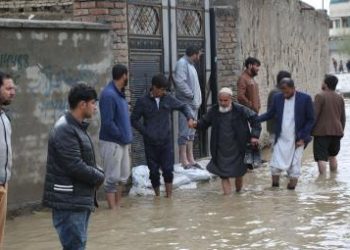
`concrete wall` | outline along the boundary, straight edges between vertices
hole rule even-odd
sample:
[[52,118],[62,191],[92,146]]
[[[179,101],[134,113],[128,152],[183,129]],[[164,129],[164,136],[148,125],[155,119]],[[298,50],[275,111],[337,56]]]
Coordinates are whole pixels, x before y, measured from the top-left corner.
[[235,89],[238,76],[243,69],[244,59],[250,56],[257,57],[262,63],[259,74],[256,79],[260,86],[260,95],[262,102],[262,112],[266,111],[266,101],[268,93],[275,85],[275,79],[279,70],[287,70],[291,72],[298,89],[313,95],[320,89],[320,85],[324,75],[329,69],[328,26],[328,16],[323,12],[319,12],[301,4],[296,0],[249,0],[227,1],[212,1],[215,7],[216,19],[216,39],[217,45],[218,81],[220,86],[231,86]]
[[[80,81],[84,81],[96,87],[99,93],[109,77],[110,71],[113,62],[112,57],[108,27],[97,24],[88,24],[69,22],[33,22],[13,20],[0,20],[0,36],[2,40],[0,51],[0,69],[12,73],[18,88],[16,99],[11,106],[13,117],[12,121],[13,131],[12,141],[14,155],[13,174],[9,189],[9,205],[11,209],[28,202],[37,201],[41,199],[45,169],[48,133],[55,120],[62,114],[67,107],[67,93],[71,86]],[[97,141],[99,115],[97,115],[90,128],[95,141]]]
[[240,2],[240,24],[239,40],[242,58],[252,55],[260,59],[263,63],[261,71],[257,80],[262,85],[261,90],[262,97],[266,97],[267,91],[274,86],[276,74],[280,69],[285,69],[291,72],[296,81],[297,88],[313,94],[320,89],[320,85],[325,73],[328,71],[328,19],[326,15],[317,11],[300,9],[299,1],[283,0],[267,1],[245,0]]

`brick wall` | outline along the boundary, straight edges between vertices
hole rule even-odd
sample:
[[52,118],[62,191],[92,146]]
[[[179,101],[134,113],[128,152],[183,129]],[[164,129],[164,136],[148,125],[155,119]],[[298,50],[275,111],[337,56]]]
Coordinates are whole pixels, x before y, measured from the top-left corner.
[[39,20],[37,19],[56,20],[69,20],[72,18],[73,8],[73,4],[74,0],[19,0],[0,0],[0,18],[13,18],[28,19],[30,16],[34,19]]
[[236,8],[233,2],[229,9],[227,6],[218,6],[214,7],[215,15],[215,25],[216,31],[215,38],[217,58],[217,65],[218,87],[230,87],[236,90],[236,83],[241,70],[240,63],[239,45],[237,39],[237,35],[239,31],[238,20],[238,8]]
[[128,47],[127,24],[126,0],[93,1],[76,0],[74,4],[74,13],[73,11],[75,21],[92,22],[96,22],[105,24],[109,24],[111,27],[111,32],[112,44],[111,44],[114,56],[115,63],[121,63],[127,65],[128,63]]

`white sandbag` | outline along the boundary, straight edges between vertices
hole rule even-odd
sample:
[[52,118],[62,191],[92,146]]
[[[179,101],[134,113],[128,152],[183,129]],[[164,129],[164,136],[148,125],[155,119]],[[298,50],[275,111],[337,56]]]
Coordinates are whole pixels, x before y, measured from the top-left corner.
[[[174,190],[175,189],[183,185],[185,185],[191,183],[191,179],[185,175],[182,174],[174,173],[173,186]],[[161,182],[163,185],[163,180]]]
[[[197,185],[196,181],[202,181],[209,180],[213,175],[208,172],[205,168],[209,162],[209,160],[203,160],[198,163],[205,169],[191,169],[186,170],[181,167],[179,163],[174,166],[174,171],[173,188],[176,189],[178,188],[182,190],[189,189],[196,189]],[[143,196],[154,195],[154,193],[151,182],[149,178],[149,171],[148,167],[144,165],[142,165],[132,168],[132,183],[133,185],[129,193],[130,196]],[[160,192],[165,190],[163,178],[161,176],[161,181]]]
[[193,169],[187,169],[189,170],[184,170],[177,173],[181,173],[181,174],[186,176],[192,181],[207,181],[211,179],[211,175],[207,170]]
[[142,165],[132,168],[132,182],[133,186],[137,187],[146,188],[152,188],[151,182],[149,178],[149,171],[148,167],[144,165]]
[[129,196],[153,196],[154,194],[154,193],[153,189],[143,187],[139,187],[133,186],[132,187],[129,192]]
[[188,169],[184,169],[180,164],[176,164],[174,167],[174,172],[177,173],[185,175],[192,181],[206,181],[210,180],[213,175],[209,173],[206,169],[206,167],[209,161],[202,161],[197,163],[202,166],[203,169],[198,169],[194,168]]

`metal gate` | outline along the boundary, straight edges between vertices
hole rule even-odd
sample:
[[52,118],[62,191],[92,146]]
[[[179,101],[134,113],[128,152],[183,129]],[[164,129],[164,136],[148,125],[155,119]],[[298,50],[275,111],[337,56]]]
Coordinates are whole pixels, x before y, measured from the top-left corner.
[[[190,45],[196,45],[202,48],[204,52],[201,62],[197,69],[200,81],[203,99],[203,103],[201,109],[201,113],[206,112],[206,85],[210,70],[209,0],[145,0],[141,1],[133,0],[128,0],[127,10],[128,16],[128,33],[131,105],[134,106],[137,99],[149,90],[152,76],[158,73],[164,73],[167,77],[174,72],[176,62],[184,53],[186,48]],[[132,152],[132,165],[145,164],[144,147],[142,138],[139,133],[135,133],[135,138],[131,148]],[[201,133],[195,142],[195,156],[199,157],[207,155],[207,133]],[[177,134],[177,120],[174,115],[174,142]],[[176,147],[174,152],[177,152]]]

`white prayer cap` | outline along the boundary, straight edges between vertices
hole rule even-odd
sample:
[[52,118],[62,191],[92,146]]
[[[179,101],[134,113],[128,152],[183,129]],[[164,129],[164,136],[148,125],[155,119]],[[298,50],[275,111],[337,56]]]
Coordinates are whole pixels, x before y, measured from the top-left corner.
[[220,89],[219,94],[219,95],[222,94],[226,94],[232,96],[233,96],[233,92],[230,88],[226,87],[224,87]]

